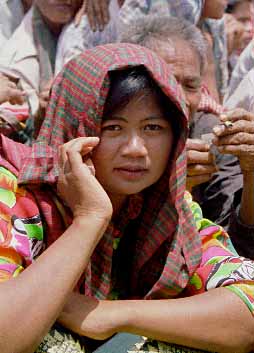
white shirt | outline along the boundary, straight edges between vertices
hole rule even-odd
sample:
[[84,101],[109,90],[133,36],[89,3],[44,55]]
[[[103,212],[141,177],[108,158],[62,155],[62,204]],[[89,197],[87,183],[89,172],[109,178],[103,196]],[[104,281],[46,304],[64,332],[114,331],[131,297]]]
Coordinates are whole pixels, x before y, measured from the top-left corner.
[[24,11],[23,6],[21,2],[21,0],[0,0],[0,48],[1,50],[8,39],[9,39],[17,27],[18,27],[22,20],[24,16]]
[[119,11],[120,9],[117,0],[111,0],[109,6],[110,21],[105,27],[103,31],[99,31],[93,32],[91,29],[86,15],[83,16],[80,25],[77,27],[72,23],[66,26],[63,30],[59,38],[58,42],[56,59],[55,66],[55,74],[57,74],[68,61],[85,50],[89,49],[101,44],[105,44],[111,42],[115,42],[117,38],[117,27],[116,23],[119,17]]
[[254,69],[251,69],[240,83],[233,93],[226,101],[224,105],[226,108],[231,109],[238,108],[236,107],[242,108],[250,112],[254,113],[254,93],[253,95],[254,89]]
[[20,24],[11,37],[6,43],[4,49],[0,54],[0,72],[14,78],[18,79],[21,87],[26,92],[32,114],[35,114],[39,106],[39,100],[38,96],[39,94],[40,72],[37,50],[33,36],[32,20],[33,12],[33,6],[27,13]]

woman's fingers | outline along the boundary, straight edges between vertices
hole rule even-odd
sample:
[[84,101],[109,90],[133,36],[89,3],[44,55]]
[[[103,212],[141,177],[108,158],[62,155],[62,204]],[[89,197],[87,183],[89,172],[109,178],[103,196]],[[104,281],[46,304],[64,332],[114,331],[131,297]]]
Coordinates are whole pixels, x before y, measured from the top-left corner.
[[66,163],[68,163],[67,151],[73,150],[79,153],[81,158],[87,154],[92,151],[92,150],[99,142],[99,138],[97,137],[81,137],[72,140],[63,145],[59,147],[59,165],[60,169],[64,170],[65,167],[66,169]]

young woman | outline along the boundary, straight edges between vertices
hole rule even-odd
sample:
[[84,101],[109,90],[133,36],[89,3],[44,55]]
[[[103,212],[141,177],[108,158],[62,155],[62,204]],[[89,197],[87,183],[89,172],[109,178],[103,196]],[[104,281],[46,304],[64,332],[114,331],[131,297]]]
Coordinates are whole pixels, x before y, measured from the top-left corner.
[[[254,321],[252,316],[254,299],[253,262],[239,257],[234,250],[227,235],[222,228],[202,218],[201,210],[193,203],[188,195],[184,196],[186,167],[184,149],[188,131],[188,124],[183,96],[167,65],[149,50],[135,45],[119,44],[100,47],[85,52],[67,65],[54,84],[51,101],[38,143],[31,149],[13,142],[2,136],[0,168],[0,187],[1,237],[0,272],[3,282],[0,286],[0,352],[33,352],[57,318],[62,328],[96,340],[104,340],[119,332],[127,332],[150,337],[162,351],[162,341],[217,352],[247,352],[252,349]],[[55,330],[40,345],[38,352],[80,351],[75,343]],[[141,344],[141,351],[148,349],[145,342]],[[170,352],[170,345],[165,343],[163,349]],[[48,248],[39,257],[44,245]]]

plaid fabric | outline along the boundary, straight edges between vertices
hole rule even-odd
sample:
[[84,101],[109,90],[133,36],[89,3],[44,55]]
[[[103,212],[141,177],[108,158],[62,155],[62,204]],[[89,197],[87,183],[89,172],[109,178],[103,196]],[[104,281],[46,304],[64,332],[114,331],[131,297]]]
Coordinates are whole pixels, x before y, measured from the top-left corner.
[[[143,193],[144,200],[141,213],[139,217],[140,221],[135,237],[136,241],[132,264],[130,291],[134,297],[173,297],[178,295],[186,286],[190,277],[200,263],[201,253],[201,243],[189,208],[184,200],[186,165],[186,159],[184,151],[185,142],[188,131],[184,101],[179,88],[167,65],[155,54],[148,49],[133,45],[119,44],[110,44],[88,50],[67,64],[62,72],[57,78],[53,87],[51,99],[44,123],[40,132],[38,143],[34,145],[29,155],[22,162],[22,167],[19,180],[23,183],[36,184],[54,182],[58,172],[55,150],[58,146],[75,137],[100,135],[100,128],[104,105],[109,87],[108,71],[117,70],[143,65],[169,98],[178,107],[175,118],[182,120],[181,136],[176,147],[174,158],[166,170],[160,181]],[[110,224],[102,239],[96,248],[86,272],[79,283],[80,291],[98,298],[105,298],[109,295],[111,287],[111,273],[113,250],[113,241],[115,233],[122,235],[125,227],[129,222],[128,208],[120,215],[119,228],[114,224]],[[36,191],[37,201],[44,207],[43,214],[48,226],[48,238],[50,243],[60,236],[62,231],[57,231],[55,226],[62,222],[52,215],[51,207],[47,207],[47,202],[41,202],[45,194],[38,195]]]
[[224,111],[224,107],[215,101],[211,95],[210,94],[208,90],[205,86],[202,86],[202,90],[201,99],[198,107],[198,111],[201,111],[214,114],[217,115],[219,115]]

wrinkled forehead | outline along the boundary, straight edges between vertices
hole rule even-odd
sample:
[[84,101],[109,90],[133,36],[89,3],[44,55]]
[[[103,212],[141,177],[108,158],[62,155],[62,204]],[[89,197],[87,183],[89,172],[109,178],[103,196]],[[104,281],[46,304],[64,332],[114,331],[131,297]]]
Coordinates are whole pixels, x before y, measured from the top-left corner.
[[158,55],[168,64],[172,72],[177,78],[182,76],[187,75],[195,80],[201,80],[202,72],[202,64],[201,59],[199,55],[195,49],[186,41],[177,39],[168,39],[167,41],[163,41],[157,43],[155,50]]

